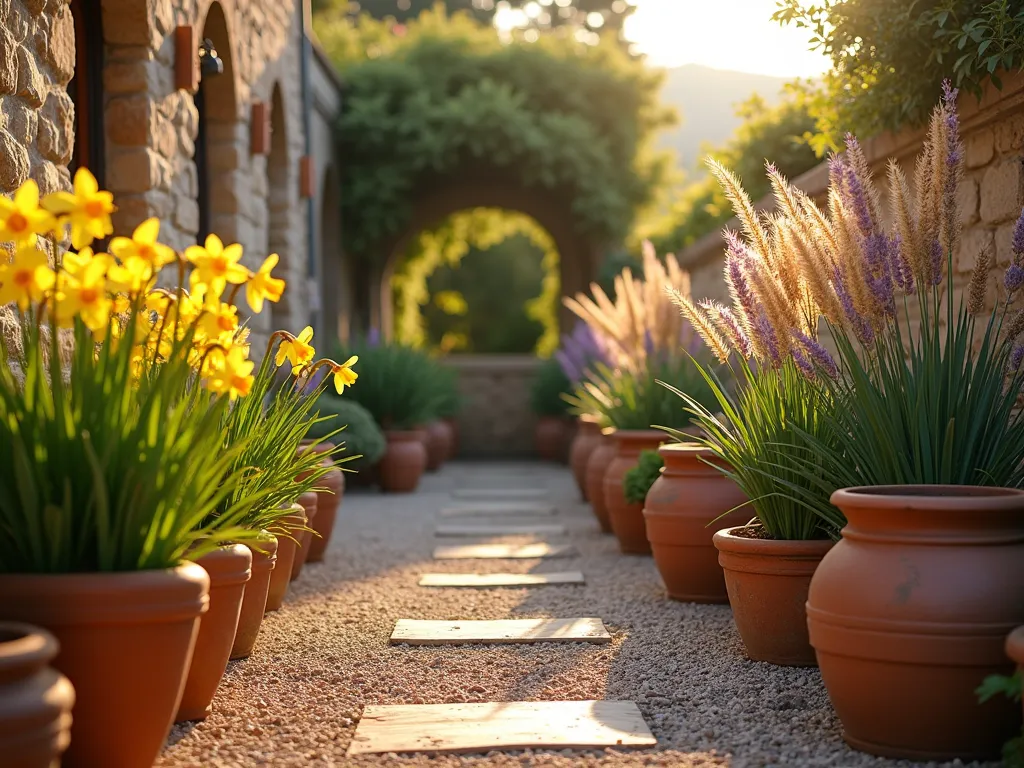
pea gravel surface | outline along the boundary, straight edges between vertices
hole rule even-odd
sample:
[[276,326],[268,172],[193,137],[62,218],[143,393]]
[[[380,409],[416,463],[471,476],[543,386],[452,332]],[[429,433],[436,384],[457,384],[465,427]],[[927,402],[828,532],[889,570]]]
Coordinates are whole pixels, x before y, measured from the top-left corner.
[[[306,565],[282,609],[267,616],[251,658],[231,663],[206,721],[174,726],[158,767],[297,766],[609,766],[859,767],[961,766],[965,763],[917,763],[876,758],[847,748],[816,669],[783,668],[746,660],[728,608],[668,601],[651,557],[620,555],[614,537],[601,534],[588,506],[581,502],[567,468],[552,465],[456,463],[425,477],[416,494],[386,495],[357,488],[347,491],[324,563]],[[387,754],[345,757],[364,705],[586,699],[635,700],[660,744],[651,750],[534,750],[468,755]],[[561,513],[539,521],[565,523],[569,535],[550,539],[574,543],[580,557],[537,560],[432,560],[431,552],[438,543],[472,543],[434,537],[439,509],[452,503],[451,490],[469,487],[546,487]],[[398,618],[450,620],[533,617],[599,617],[613,636],[612,644],[428,647],[388,646],[389,636]],[[551,572],[582,569],[587,585],[479,589],[418,587],[419,576],[428,572]],[[515,537],[499,541],[524,542],[529,538]]]

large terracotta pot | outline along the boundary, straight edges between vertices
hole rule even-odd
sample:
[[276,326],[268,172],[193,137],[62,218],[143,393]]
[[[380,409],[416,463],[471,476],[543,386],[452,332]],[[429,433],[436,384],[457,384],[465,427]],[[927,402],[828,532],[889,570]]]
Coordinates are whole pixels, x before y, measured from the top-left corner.
[[621,552],[632,554],[651,554],[651,548],[647,538],[643,514],[644,503],[630,503],[626,500],[623,485],[625,474],[637,465],[640,453],[644,450],[656,450],[659,445],[670,438],[661,430],[618,430],[614,434],[616,452],[605,473],[603,481],[603,495],[612,529],[618,539]]
[[649,490],[643,512],[647,532],[656,564],[670,598],[681,601],[704,603],[727,603],[729,599],[724,575],[713,539],[715,531],[746,524],[753,514],[747,507],[729,513],[748,499],[734,482],[704,461],[716,459],[709,449],[689,442],[663,445],[659,450],[665,465],[662,473]]
[[598,441],[588,460],[586,470],[586,489],[589,502],[602,531],[606,533],[612,533],[611,524],[605,500],[603,486],[604,476],[616,453],[616,446],[614,438],[614,429],[610,428],[602,432]]
[[443,420],[434,420],[426,425],[427,470],[428,471],[437,471],[447,459],[451,452],[452,448],[453,435],[450,426]]
[[312,526],[318,535],[312,536],[307,557],[307,563],[322,561],[333,532],[338,511],[343,499],[345,487],[345,477],[343,472],[334,466],[321,480],[320,485],[327,489],[317,493],[317,514]]
[[596,422],[581,418],[578,423],[577,431],[570,447],[569,461],[573,475],[584,501],[589,500],[586,488],[586,478],[587,464],[590,457],[599,444],[601,437],[600,427]]
[[821,560],[835,543],[830,540],[790,541],[753,537],[742,534],[764,529],[745,526],[716,531],[712,539],[719,552],[718,559],[723,571],[735,623],[750,659],[785,666],[817,666],[815,654],[809,642],[805,607],[811,578]]
[[561,461],[568,442],[568,424],[566,420],[560,417],[550,416],[539,416],[534,431],[535,450],[542,460],[556,462]]
[[319,510],[318,504],[319,494],[313,490],[300,495],[298,502],[303,508],[306,518],[306,529],[298,532],[296,536],[297,540],[297,545],[291,573],[291,580],[298,579],[309,554],[314,536],[315,525]]
[[74,709],[70,745],[62,761],[63,768],[149,768],[156,759],[173,724],[202,615],[208,604],[209,577],[196,563],[184,563],[176,568],[133,572],[53,574],[9,574],[0,576],[0,610],[3,616],[45,627],[56,637],[61,646],[53,666],[69,678],[75,690],[76,703]]
[[[1021,626],[1012,632],[1007,639],[1006,644],[1006,650],[1007,654],[1017,665],[1019,674],[1024,678],[1024,626]],[[1021,705],[1024,707],[1024,697],[1022,697]]]
[[0,764],[10,768],[56,768],[70,741],[71,712],[75,697],[73,687],[67,678],[49,666],[59,651],[58,642],[50,633],[32,625],[10,622],[0,624]]
[[278,540],[269,533],[255,541],[245,543],[252,556],[251,577],[244,589],[237,630],[230,654],[231,659],[247,658],[254,648],[266,609],[271,578],[277,562]]
[[302,528],[306,525],[306,515],[303,507],[299,504],[293,504],[291,513],[281,518],[271,531],[276,536],[278,544],[276,565],[270,575],[270,582],[265,610],[268,612],[278,610],[283,604],[290,581]]
[[405,431],[389,430],[384,433],[387,440],[387,448],[379,464],[379,480],[382,490],[389,492],[407,493],[416,490],[427,463],[427,453],[424,443],[424,433],[416,430]]
[[244,592],[252,573],[252,553],[245,545],[236,544],[219,548],[195,561],[206,571],[210,579],[209,608],[202,618],[184,689],[175,721],[203,720],[211,713],[211,704],[230,657],[238,626]]
[[975,691],[988,674],[1011,674],[1013,666],[1004,653],[1005,636],[1024,619],[1024,491],[964,486],[879,486],[838,490],[831,499],[848,517],[842,540],[824,557],[811,582],[807,607],[811,644],[815,648],[825,687],[843,727],[845,740],[853,747],[876,755],[923,760],[983,759],[998,757],[1002,743],[1021,732],[1021,707],[1000,696],[979,705]]

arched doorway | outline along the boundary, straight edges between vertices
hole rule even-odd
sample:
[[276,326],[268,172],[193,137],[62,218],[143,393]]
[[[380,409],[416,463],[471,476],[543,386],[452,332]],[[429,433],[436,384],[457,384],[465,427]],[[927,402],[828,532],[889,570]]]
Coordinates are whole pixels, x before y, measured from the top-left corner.
[[351,278],[346,272],[343,256],[339,179],[333,167],[327,167],[320,189],[320,263],[322,267],[322,278],[321,283],[323,314],[326,334],[346,342],[350,336],[351,288]]
[[100,3],[87,0],[72,0],[69,7],[73,18],[75,43],[75,71],[67,89],[75,110],[75,135],[69,169],[72,178],[78,167],[88,167],[103,188],[105,177],[105,159],[103,69],[104,64],[102,11]]

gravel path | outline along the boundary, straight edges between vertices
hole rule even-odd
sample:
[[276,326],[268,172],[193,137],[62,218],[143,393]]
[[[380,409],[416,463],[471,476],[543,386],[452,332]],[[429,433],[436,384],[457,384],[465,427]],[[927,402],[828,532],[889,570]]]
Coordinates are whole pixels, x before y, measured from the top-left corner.
[[[580,503],[567,469],[545,465],[455,464],[427,477],[415,495],[389,496],[358,490],[347,493],[326,562],[307,566],[281,611],[268,615],[252,658],[231,664],[206,722],[175,727],[158,766],[486,766],[731,766],[735,768],[817,766],[890,768],[941,764],[884,760],[852,751],[844,745],[817,671],[777,667],[745,659],[728,607],[684,604],[667,600],[651,557],[621,556],[612,536],[601,535],[588,507]],[[650,751],[535,751],[468,756],[387,755],[344,757],[364,704],[606,699],[634,699],[660,744]],[[545,521],[565,523],[581,557],[540,560],[434,561],[436,510],[452,503],[451,490],[458,487],[502,487],[522,483],[522,472],[530,472],[532,485],[549,488],[562,513]],[[614,638],[609,646],[583,644],[444,648],[388,647],[388,638],[397,618],[452,620],[590,616],[602,618]],[[586,575],[587,585],[473,590],[417,587],[419,576],[427,572],[549,572],[578,569]]]

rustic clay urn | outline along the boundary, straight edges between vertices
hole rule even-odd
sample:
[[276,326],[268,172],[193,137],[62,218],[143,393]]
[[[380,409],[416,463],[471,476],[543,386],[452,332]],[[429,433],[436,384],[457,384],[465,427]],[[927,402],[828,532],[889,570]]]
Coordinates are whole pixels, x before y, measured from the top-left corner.
[[[1006,644],[1006,650],[1007,654],[1017,665],[1019,674],[1024,678],[1024,626],[1021,626],[1012,632],[1007,639]],[[1022,707],[1024,707],[1024,697],[1022,697]]]
[[608,466],[614,458],[616,453],[616,445],[614,439],[614,428],[607,428],[601,432],[596,446],[591,453],[586,465],[585,483],[587,498],[603,532],[608,533],[612,532],[611,524],[605,501],[603,481]]
[[319,485],[326,489],[317,493],[317,513],[312,526],[317,535],[311,537],[306,563],[322,561],[333,532],[338,511],[343,499],[345,487],[345,475],[340,469],[333,467],[320,480]]
[[658,450],[664,461],[664,468],[648,492],[643,512],[647,534],[658,570],[666,586],[668,596],[676,600],[701,603],[727,603],[729,599],[724,575],[713,539],[716,530],[747,524],[753,513],[746,507],[730,512],[748,499],[734,482],[704,461],[717,461],[711,450],[691,442],[662,445]]
[[636,466],[641,452],[645,450],[656,450],[660,444],[670,438],[661,430],[617,430],[613,436],[616,452],[605,473],[603,481],[603,491],[605,504],[613,531],[617,538],[622,552],[630,554],[651,554],[651,549],[647,537],[643,514],[644,503],[630,503],[626,501],[623,484],[626,473]]
[[70,742],[71,713],[75,697],[72,685],[66,677],[49,666],[59,651],[58,641],[49,632],[31,625],[12,622],[0,624],[0,764],[12,768],[54,768],[60,765],[60,758]]
[[598,423],[589,419],[580,418],[576,434],[570,446],[569,460],[572,473],[584,501],[588,500],[586,488],[586,476],[587,464],[591,455],[596,448],[600,441],[601,433]]
[[424,444],[425,440],[423,431],[413,430],[402,431],[396,430],[386,430],[387,447],[378,467],[378,476],[382,490],[391,493],[407,493],[416,490],[427,463],[427,452]]
[[568,442],[568,424],[565,419],[554,416],[539,416],[535,426],[534,435],[535,450],[542,460],[554,462],[561,461]]
[[194,561],[206,571],[210,579],[209,608],[202,618],[183,693],[175,721],[204,720],[211,712],[211,704],[230,657],[236,635],[246,583],[251,579],[252,553],[243,543],[222,547]]
[[265,610],[268,612],[278,610],[283,604],[291,576],[302,528],[306,525],[306,515],[303,507],[298,503],[291,505],[291,513],[284,516],[271,528],[271,532],[276,536],[278,544],[276,565],[270,575],[270,581]]
[[856,749],[885,757],[943,761],[998,758],[1003,743],[1021,732],[1021,706],[998,696],[980,705],[975,691],[988,674],[1012,674],[1013,666],[1004,651],[1005,638],[1024,618],[1024,491],[986,487],[922,485],[861,487],[838,490],[830,498],[849,520],[840,540],[822,560],[811,582],[807,606],[810,641],[816,652],[824,684],[843,729],[844,740]]
[[230,656],[231,660],[249,657],[254,647],[266,610],[272,572],[276,569],[278,541],[273,535],[267,533],[259,539],[245,543],[252,556],[251,577],[244,589],[238,624]]
[[0,576],[0,604],[6,617],[44,627],[55,636],[61,648],[52,665],[72,682],[75,692],[71,742],[61,764],[65,768],[95,768],[102,765],[123,768],[146,768],[155,762],[172,727],[188,669],[202,613],[207,610],[209,581],[206,571],[196,563],[186,563],[174,568],[127,572],[55,574],[8,574]]
[[425,428],[426,435],[427,461],[427,471],[437,471],[447,459],[451,453],[453,437],[451,428],[445,421],[435,420],[428,423]]
[[763,529],[759,526],[744,526],[716,531],[713,540],[723,572],[735,623],[750,659],[785,666],[817,666],[815,654],[809,642],[805,606],[811,578],[821,560],[834,544],[831,540],[786,541],[763,537]]
[[306,516],[306,529],[296,533],[297,545],[291,575],[291,580],[297,579],[301,573],[310,551],[319,509],[318,505],[319,495],[316,491],[310,491],[300,495],[298,502],[303,508]]

